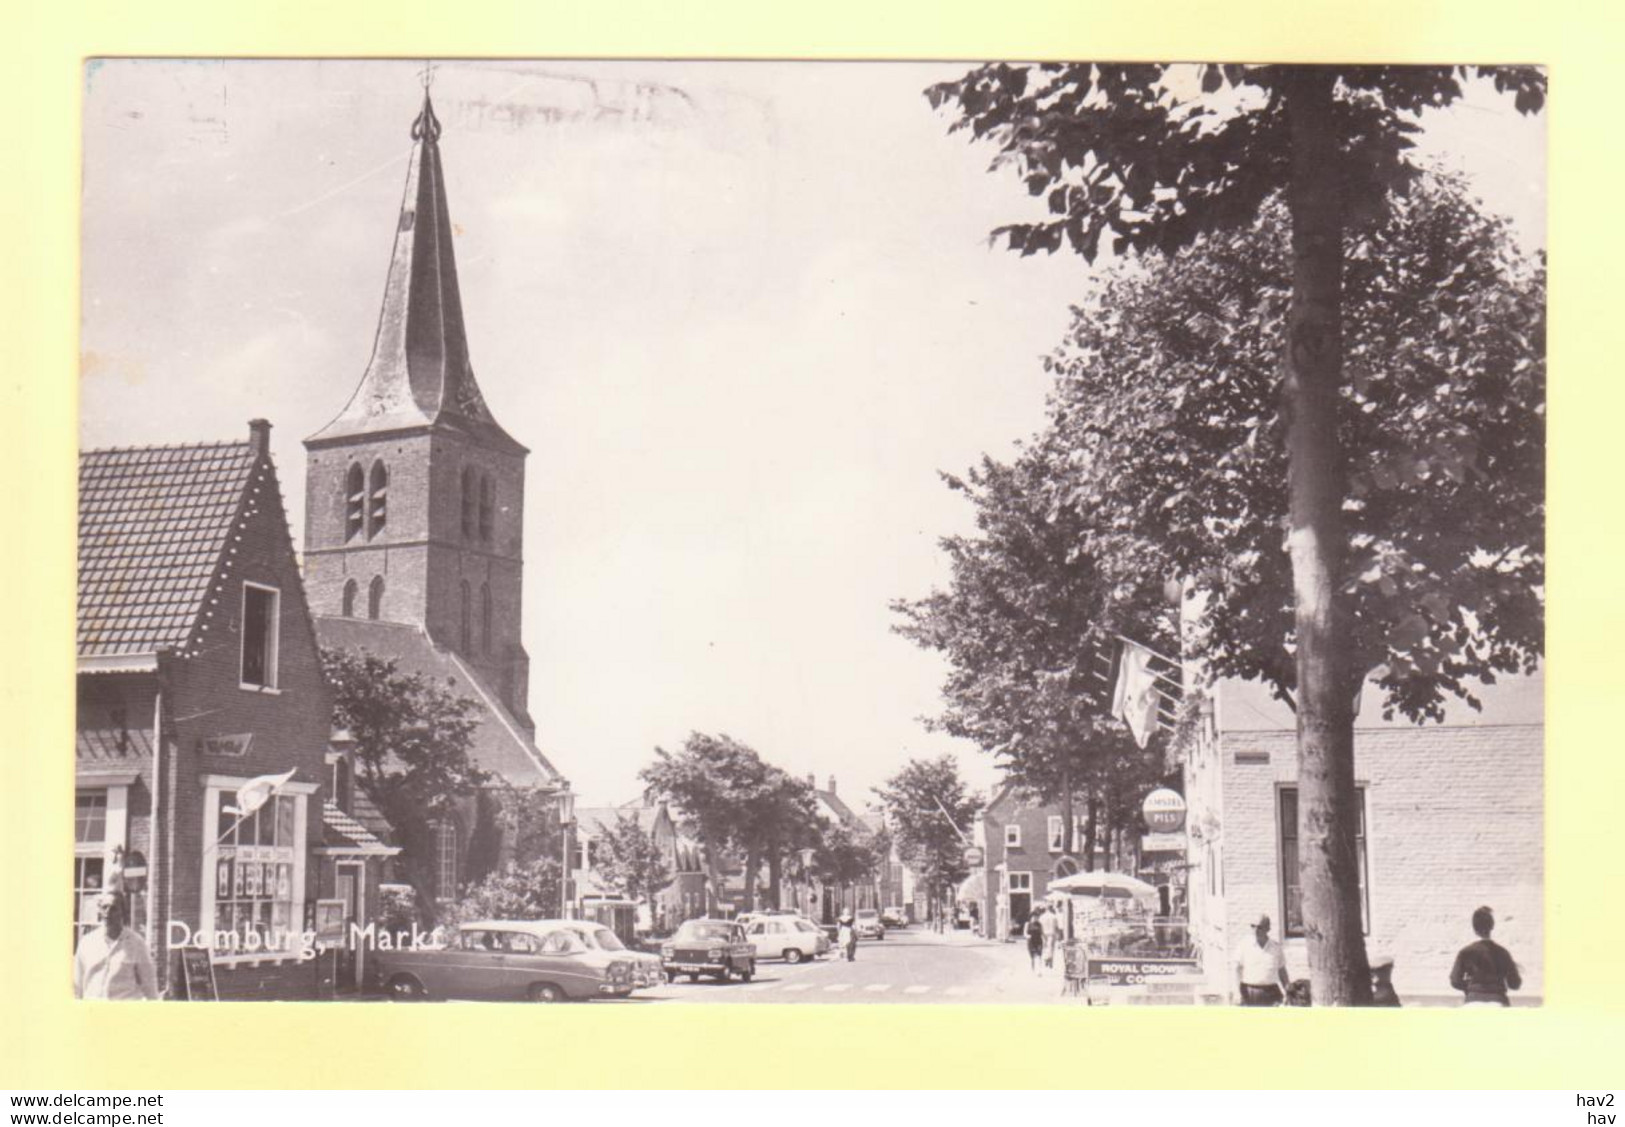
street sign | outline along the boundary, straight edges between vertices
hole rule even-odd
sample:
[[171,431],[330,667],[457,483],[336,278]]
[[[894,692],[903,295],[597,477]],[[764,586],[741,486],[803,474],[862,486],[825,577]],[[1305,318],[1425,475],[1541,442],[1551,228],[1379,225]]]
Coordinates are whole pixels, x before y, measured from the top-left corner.
[[1184,827],[1186,814],[1186,802],[1180,794],[1168,788],[1158,788],[1146,796],[1141,810],[1148,828],[1154,833],[1172,833]]
[[1107,958],[1089,958],[1087,965],[1087,974],[1090,979],[1106,979],[1112,986],[1127,986],[1144,985],[1162,979],[1176,979],[1196,973],[1197,963],[1192,959],[1146,958]]
[[981,848],[974,846],[970,846],[965,849],[963,856],[964,863],[969,867],[974,868],[982,866],[984,859],[984,854]]

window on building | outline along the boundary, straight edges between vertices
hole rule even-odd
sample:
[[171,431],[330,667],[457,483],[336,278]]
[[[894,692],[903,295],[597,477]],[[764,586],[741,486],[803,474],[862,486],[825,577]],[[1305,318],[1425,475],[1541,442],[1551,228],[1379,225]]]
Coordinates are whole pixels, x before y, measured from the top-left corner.
[[1017,824],[1010,824],[1005,827],[1005,844],[1007,848],[1021,848],[1021,827]]
[[490,475],[482,474],[480,478],[478,524],[480,541],[488,541],[492,540],[494,511],[494,488]]
[[388,472],[383,463],[379,461],[372,465],[367,514],[367,536],[369,540],[380,534],[385,527],[387,515]]
[[375,576],[369,585],[368,604],[368,619],[373,620],[380,620],[382,607],[385,590],[385,582],[381,576]]
[[461,477],[461,525],[463,537],[470,540],[474,537],[477,525],[476,475],[472,467],[464,467]]
[[359,464],[354,464],[348,470],[345,481],[345,540],[352,540],[363,533],[365,508],[366,503],[364,473]]
[[349,761],[343,754],[335,756],[331,765],[330,778],[331,801],[342,811],[348,812],[351,808],[351,771]]
[[1052,815],[1047,818],[1048,851],[1052,853],[1061,853],[1064,845],[1064,817],[1057,815]]
[[245,582],[243,587],[240,682],[244,687],[261,688],[275,688],[277,683],[278,619],[279,593],[276,589]]
[[96,898],[104,889],[107,810],[107,797],[103,791],[77,793],[75,806],[74,904],[74,946],[85,932],[97,926]]
[[[204,830],[216,840],[213,887],[211,931],[236,936],[229,954],[249,954],[268,951],[286,953],[298,926],[304,922],[293,911],[302,901],[304,843],[301,838],[300,796],[282,794],[274,795],[246,818],[235,812],[235,787],[211,787],[214,817]],[[298,944],[292,943],[292,955],[298,955]]]
[[1008,891],[1014,893],[1030,893],[1032,889],[1032,873],[1023,871],[1014,871],[1007,874]]
[[481,651],[488,656],[492,651],[492,598],[489,584],[482,584],[481,593]]
[[442,901],[450,901],[456,898],[458,867],[458,843],[456,826],[451,820],[441,820],[437,827],[437,898]]
[[[1277,791],[1281,910],[1284,936],[1299,937],[1303,936],[1302,898],[1299,870],[1298,789],[1293,786],[1281,786]],[[1363,933],[1370,934],[1369,888],[1367,867],[1365,789],[1362,785],[1358,789],[1356,835],[1356,854]]]
[[355,617],[355,604],[358,592],[358,586],[355,580],[351,579],[344,584],[342,598],[342,617]]
[[465,580],[460,585],[460,648],[464,654],[473,653],[472,636],[471,607],[471,595],[469,583]]

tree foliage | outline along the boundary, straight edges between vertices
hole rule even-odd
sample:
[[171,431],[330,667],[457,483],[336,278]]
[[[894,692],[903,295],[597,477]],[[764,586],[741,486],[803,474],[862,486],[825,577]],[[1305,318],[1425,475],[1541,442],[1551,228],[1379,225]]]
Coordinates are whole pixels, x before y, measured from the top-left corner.
[[524,864],[508,862],[469,887],[455,905],[452,913],[454,923],[478,920],[531,920],[556,918],[560,907],[560,860],[546,856]]
[[396,661],[368,653],[329,649],[322,651],[323,670],[335,693],[333,723],[352,738],[357,784],[382,813],[403,844],[402,859],[423,911],[435,902],[435,824],[451,813],[455,803],[488,781],[490,777],[471,760],[469,751],[477,724],[476,703],[418,674],[400,673]]
[[595,842],[600,851],[595,856],[595,864],[606,883],[628,899],[647,904],[654,919],[654,895],[669,885],[675,876],[670,859],[651,831],[645,831],[634,816],[617,814],[616,821]]
[[888,826],[902,858],[913,869],[935,903],[942,904],[970,874],[964,859],[968,830],[982,808],[982,802],[965,783],[952,756],[945,755],[934,759],[913,759],[875,791],[884,806]]

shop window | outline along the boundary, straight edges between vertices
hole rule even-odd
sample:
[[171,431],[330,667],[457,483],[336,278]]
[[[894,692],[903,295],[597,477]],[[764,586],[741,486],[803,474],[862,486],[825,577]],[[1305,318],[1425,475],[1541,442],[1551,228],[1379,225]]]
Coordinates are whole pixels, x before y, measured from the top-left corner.
[[1017,824],[1010,824],[1005,827],[1005,846],[1008,848],[1021,848],[1021,827]]
[[73,917],[75,946],[84,933],[97,926],[96,899],[103,889],[106,876],[104,854],[106,844],[107,798],[104,792],[84,792],[76,795]]
[[492,538],[494,509],[494,489],[490,476],[483,473],[480,478],[478,519],[479,539],[488,543]]
[[382,607],[385,590],[385,582],[381,576],[375,576],[369,585],[368,602],[368,620],[380,620]]
[[358,586],[355,580],[351,579],[346,582],[343,588],[341,613],[343,617],[349,618],[355,616],[355,604],[358,592]]
[[275,688],[277,683],[278,615],[279,593],[276,589],[245,582],[243,588],[240,681],[244,688]]
[[[1283,934],[1287,937],[1303,937],[1302,898],[1299,869],[1298,792],[1296,786],[1280,786],[1277,792],[1279,860],[1279,877]],[[1364,786],[1357,788],[1356,855],[1363,934],[1370,934],[1370,920],[1366,838],[1366,795]]]
[[442,901],[451,901],[456,897],[458,866],[458,843],[456,826],[451,820],[441,820],[437,826],[437,898]]
[[379,461],[374,463],[371,470],[367,515],[367,536],[369,540],[379,535],[384,528],[387,520],[387,504],[388,472],[383,463]]
[[366,502],[364,472],[359,464],[353,464],[346,474],[344,491],[345,497],[345,541],[353,540],[363,532],[365,507]]
[[[205,830],[216,844],[213,850],[213,879],[206,884],[211,895],[204,907],[209,929],[215,933],[217,952],[230,956],[298,955],[298,946],[293,938],[303,921],[295,915],[295,906],[302,902],[304,853],[300,812],[303,796],[276,794],[247,817],[237,814],[235,787],[210,787],[212,818],[206,818]],[[222,951],[220,937],[231,937]]]

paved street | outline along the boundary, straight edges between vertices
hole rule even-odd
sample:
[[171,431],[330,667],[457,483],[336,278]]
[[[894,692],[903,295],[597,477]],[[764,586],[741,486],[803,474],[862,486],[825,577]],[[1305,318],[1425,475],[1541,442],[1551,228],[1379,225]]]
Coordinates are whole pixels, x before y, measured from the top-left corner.
[[942,935],[918,926],[888,932],[885,941],[860,941],[856,960],[850,963],[833,955],[808,963],[792,965],[776,960],[759,963],[752,983],[689,982],[685,979],[651,990],[641,991],[629,1002],[730,1003],[973,1003],[1038,1004],[1065,1001],[1078,1005],[1077,999],[1062,999],[1060,968],[1036,976],[1030,969],[1024,946],[979,939],[964,932]]

